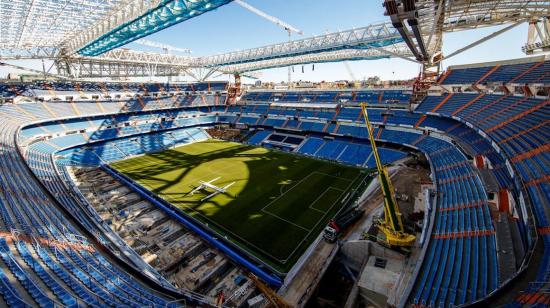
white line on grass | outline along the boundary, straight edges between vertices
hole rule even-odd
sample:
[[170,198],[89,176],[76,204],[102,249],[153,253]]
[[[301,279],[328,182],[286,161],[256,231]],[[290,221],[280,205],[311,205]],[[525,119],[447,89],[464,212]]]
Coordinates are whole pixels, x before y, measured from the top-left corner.
[[[261,211],[293,225],[308,233],[305,235],[292,252],[288,255],[286,259],[280,259],[267,252],[263,249],[259,247],[238,235],[227,229],[223,226],[213,221],[199,211],[189,206],[181,206],[184,208],[192,211],[202,217],[207,221],[206,224],[211,224],[216,226],[235,238],[240,240],[248,246],[253,247],[263,254],[270,257],[275,260],[284,264],[291,258],[302,245],[305,240],[309,237],[311,233],[319,224],[324,218],[341,199],[342,195],[349,190],[351,186],[360,175],[359,174],[352,180],[316,171],[306,176],[286,191],[280,196],[263,207]],[[306,179],[314,174],[319,174],[324,176],[336,178],[350,183],[345,190],[333,187],[328,187],[323,194],[330,189],[338,190],[342,192],[338,198],[317,222],[312,229],[307,229],[283,218],[279,217],[268,211],[264,211],[264,209],[294,188]],[[169,200],[176,204],[181,202],[174,200],[170,195],[162,195],[161,197]],[[140,184],[152,192],[153,190],[149,185],[144,183]],[[321,211],[311,206],[320,198],[315,199],[309,206],[310,209]],[[228,165],[227,167],[217,170],[217,172],[223,171],[231,167]],[[254,255],[256,254],[251,251],[248,252]],[[248,251],[248,249],[244,247],[241,248]],[[214,172],[210,174],[216,175]],[[184,185],[188,185],[185,182]]]
[[[226,234],[221,234],[207,225],[214,225],[220,229],[224,231],[229,235],[236,239],[238,239],[244,243],[244,244],[254,248],[265,255],[270,257],[275,260],[284,264],[285,260],[280,259],[254,244],[229,230],[227,228],[212,220],[207,216],[196,210],[190,207],[182,206],[186,209],[190,210],[195,213],[207,220],[205,221],[198,221],[219,236],[226,236]],[[167,195],[165,196],[159,196],[168,201],[174,205],[180,202],[175,200],[171,197]],[[237,244],[237,246],[243,249],[252,255],[256,256],[256,252],[251,251],[247,248]],[[150,190],[152,190],[146,185],[141,185]],[[189,215],[191,214],[185,213]],[[179,208],[178,206],[175,207]]]
[[347,187],[340,195],[325,214],[321,217],[312,229],[308,233],[300,242],[285,260],[281,260],[284,265],[296,252],[301,246],[303,243],[309,236],[313,230],[315,230],[321,221],[323,221],[324,217],[329,213],[336,203],[337,203],[342,200],[342,195],[348,191],[351,187],[351,185],[358,179],[361,174],[362,173],[358,173],[357,175],[350,183]]
[[324,211],[313,206],[313,205],[317,203],[317,201],[321,199],[329,190],[336,190],[342,192],[344,192],[344,190],[338,188],[332,187],[328,187],[322,194],[309,205],[309,208],[320,213],[325,214],[329,211]]

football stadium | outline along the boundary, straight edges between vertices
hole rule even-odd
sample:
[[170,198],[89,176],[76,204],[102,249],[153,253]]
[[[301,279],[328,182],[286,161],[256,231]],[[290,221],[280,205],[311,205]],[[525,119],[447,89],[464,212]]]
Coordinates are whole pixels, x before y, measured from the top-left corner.
[[371,0],[367,1],[139,0],[19,0],[0,3],[0,307],[493,307],[550,307],[550,1],[516,0]]

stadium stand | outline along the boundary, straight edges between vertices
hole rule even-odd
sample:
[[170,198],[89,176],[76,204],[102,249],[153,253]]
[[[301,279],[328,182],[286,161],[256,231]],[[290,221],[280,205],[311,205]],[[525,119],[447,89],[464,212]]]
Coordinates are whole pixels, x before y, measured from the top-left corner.
[[[105,142],[101,142],[88,145],[82,150],[72,149],[60,152],[57,156],[62,163],[97,164],[103,161],[111,161],[121,159],[129,156],[157,150],[166,145],[163,143],[151,142],[161,146],[153,148],[142,145],[151,144],[150,140],[155,138],[156,134],[150,134],[144,139],[126,138]],[[324,140],[319,138],[311,137],[301,146],[298,152],[350,164],[365,164],[370,157],[370,148],[367,143],[352,143],[348,141],[332,140]],[[69,135],[55,138],[42,142],[32,144],[29,153],[41,153],[45,158],[62,148],[86,143],[85,139]],[[411,133],[410,136],[400,131],[385,129],[379,139],[398,144],[408,144],[423,149],[422,145],[432,139],[424,139],[419,142],[415,142],[423,137],[420,135]],[[384,110],[371,110],[371,117],[381,122],[386,117],[386,125],[408,125],[402,123],[414,123],[420,119],[419,115],[412,115],[405,111],[395,111],[391,116],[383,115]],[[119,135],[116,129],[109,128],[91,133],[91,136],[99,136],[97,140],[118,138],[137,132],[124,131]],[[404,158],[404,153],[397,151],[382,148],[385,159],[390,160]],[[262,130],[255,134],[249,142],[259,144],[271,134],[271,130]],[[494,234],[488,234],[488,243],[484,241],[482,246],[475,246],[476,251],[490,251],[494,244]],[[494,282],[495,272],[487,273],[481,272],[479,277],[489,277],[489,291],[497,287]],[[357,126],[356,129],[351,129],[347,135],[364,140],[365,132]],[[453,232],[475,231],[484,232],[492,229],[486,229],[485,222],[482,226],[466,227],[469,229],[457,229]],[[130,120],[127,116],[122,115],[111,118],[113,122],[108,122],[109,126],[124,126],[117,122]],[[349,114],[356,118],[358,113],[357,108],[343,108],[340,113],[345,119]],[[480,203],[481,210],[484,200],[475,199],[478,193],[465,200],[457,200],[461,203]],[[58,121],[58,125],[45,124],[41,127],[49,127],[54,131],[60,131],[65,121]],[[481,297],[487,293],[487,286],[482,286],[482,292],[467,296],[469,300]],[[242,116],[238,119],[244,124],[255,123],[254,116]],[[435,116],[425,123],[431,122],[442,128],[451,126],[454,122],[446,123],[446,126],[438,122]],[[331,120],[335,113],[324,112],[325,120]],[[316,133],[322,133],[327,125],[318,125]],[[482,262],[494,264],[495,259],[494,252],[491,258]],[[280,110],[272,107],[269,111],[280,115]],[[144,131],[153,131],[153,127],[149,123]],[[453,174],[451,169],[450,174],[459,177],[468,175],[460,173]],[[158,111],[157,117],[165,116],[165,111]],[[487,213],[482,211],[479,215],[479,220],[486,220],[482,213]],[[145,119],[150,120],[151,112],[143,115]],[[168,133],[164,133],[162,140],[167,141]],[[131,119],[139,125],[139,117]],[[215,122],[215,118],[209,117],[207,121]],[[25,128],[22,132],[22,136],[28,135]],[[368,166],[373,166],[374,162],[370,159]],[[35,126],[29,126],[29,130],[36,130]],[[433,148],[440,148],[442,144],[436,144]],[[426,145],[426,153],[431,149]],[[482,189],[482,187],[472,186],[476,189]],[[74,125],[74,119],[68,121]],[[185,122],[181,122],[177,125],[185,125]],[[179,130],[170,131],[173,134]],[[57,143],[57,147],[50,145]],[[468,182],[475,186],[475,182]],[[143,146],[138,149],[138,144]],[[462,170],[459,165],[458,170]],[[340,125],[344,127],[349,125]]]
[[536,58],[535,60],[528,58],[514,61],[519,63],[493,63],[476,64],[456,66],[451,66],[439,82],[444,85],[473,84],[496,83],[529,84],[550,84],[550,77],[548,73],[550,70],[550,62]]
[[[550,101],[546,98],[532,98],[521,96],[505,95],[456,93],[439,108],[435,112],[448,117],[452,116],[466,123],[470,123],[487,135],[503,152],[503,158],[507,164],[512,164],[518,175],[515,179],[515,186],[518,193],[525,190],[529,196],[536,217],[536,221],[546,250],[548,246],[545,231],[548,226],[548,219],[550,204],[550,189],[548,185],[549,159],[547,142],[550,135],[548,119]],[[535,304],[538,291],[547,284],[542,281],[548,281],[545,276],[548,271],[548,258],[544,256],[536,280],[530,283],[529,287],[518,299],[518,303],[524,304],[532,300]],[[427,97],[417,110],[421,112],[433,112],[435,106],[440,105],[446,97],[439,97]]]
[[[538,183],[548,172],[548,158],[547,141],[549,136],[547,115],[550,111],[550,101],[536,98],[528,98],[520,96],[490,95],[482,95],[461,93],[456,94],[435,112],[445,116],[455,116],[466,122],[472,123],[491,137],[504,151],[507,157],[515,166],[524,182],[546,194],[532,194],[533,198],[542,201],[542,204],[549,204],[547,189]],[[439,105],[446,97],[429,97],[418,107],[417,112],[432,112],[434,105]]]
[[288,91],[282,92],[252,91],[245,93],[242,97],[243,101],[257,102],[308,103],[341,103],[366,102],[371,105],[386,104],[392,104],[396,105],[408,103],[412,94],[407,91],[391,89],[392,90],[361,90],[351,91],[347,90],[333,91],[295,91],[297,92]]
[[[208,138],[203,128],[222,123],[252,130],[246,142],[347,164],[368,167],[375,166],[358,104],[365,101],[375,104],[408,101],[410,95],[402,91],[246,92],[239,105],[225,106],[227,83],[179,84],[86,84],[43,83],[29,85],[0,85],[2,96],[13,98],[35,90],[108,92],[133,91],[144,95],[123,100],[105,99],[4,104],[0,106],[0,140],[1,144],[0,175],[1,230],[0,253],[5,266],[0,273],[0,285],[4,301],[11,305],[119,305],[142,306],[167,304],[178,293],[156,270],[147,264],[103,222],[93,208],[74,192],[66,166],[93,166]],[[516,230],[521,240],[512,244],[517,264],[512,264],[516,271],[522,270],[533,242],[529,227],[534,215],[538,230],[548,251],[548,220],[550,200],[548,140],[550,136],[548,128],[549,102],[548,97],[478,92],[450,93],[426,96],[413,112],[400,108],[369,108],[369,116],[375,125],[375,137],[383,143],[379,150],[386,164],[406,157],[406,151],[415,150],[424,153],[429,161],[437,191],[432,233],[424,245],[424,260],[420,262],[407,299],[408,304],[423,306],[446,306],[471,304],[489,296],[511,277],[504,275],[503,267],[510,266],[497,249],[497,242],[504,240],[497,230],[494,214],[505,212],[514,218],[511,229]],[[498,83],[546,83],[548,61],[452,68],[440,81],[442,85]],[[542,301],[541,291],[547,288],[550,259],[544,254],[537,277],[516,300],[517,305]],[[515,201],[523,197],[525,201],[502,205],[489,195],[509,194]],[[484,173],[490,174],[497,183],[496,191],[489,192]],[[189,92],[187,94],[150,97],[146,94],[164,92]],[[198,302],[202,299],[196,294],[189,292],[181,295]],[[138,275],[132,268],[146,269],[146,275]],[[150,290],[143,281],[154,283],[155,287]],[[109,258],[98,252],[104,249],[109,252]],[[125,266],[111,259],[115,255]],[[292,103],[308,103],[298,108]]]

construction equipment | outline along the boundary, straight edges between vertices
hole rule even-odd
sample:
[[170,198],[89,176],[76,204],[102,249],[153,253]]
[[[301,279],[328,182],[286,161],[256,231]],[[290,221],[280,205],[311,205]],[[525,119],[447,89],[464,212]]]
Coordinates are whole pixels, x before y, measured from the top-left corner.
[[286,302],[274,291],[262,282],[258,277],[251,273],[249,273],[248,276],[254,283],[259,290],[264,294],[272,306],[278,308],[288,308],[293,307],[290,305]]
[[[249,11],[273,23],[287,31],[288,35],[288,40],[291,41],[291,37],[292,33],[296,33],[300,35],[304,35],[302,31],[275,17],[271,16],[264,12],[256,8],[241,0],[235,0],[234,2]],[[288,69],[288,82],[289,88],[291,85],[291,66]]]
[[157,42],[144,39],[139,39],[133,42],[144,46],[145,46],[162,49],[166,54],[171,54],[172,51],[182,52],[183,53],[190,54],[191,50],[186,48],[182,48],[176,47],[170,45]]
[[223,187],[219,187],[213,183],[221,178],[222,177],[218,177],[216,178],[211,180],[207,182],[200,180],[199,183],[200,185],[196,186],[189,194],[192,195],[197,192],[201,191],[210,193],[199,201],[203,202],[207,200],[210,199],[219,194],[224,194],[228,195],[227,191],[230,187],[236,183],[237,182],[233,182]]
[[282,28],[286,31],[293,32],[302,35],[303,33],[302,31],[286,23],[275,17],[271,16],[264,12],[256,8],[241,0],[235,0],[234,2],[236,3],[247,10],[273,23]]
[[331,220],[324,230],[323,237],[326,241],[330,243],[334,243],[343,231],[352,223],[358,220],[363,214],[364,210],[358,208],[356,206],[348,208],[341,213],[335,218]]
[[400,211],[395,196],[395,192],[386,167],[382,165],[377,149],[372,126],[369,120],[366,104],[362,102],[361,107],[366,124],[370,142],[372,147],[372,151],[375,158],[378,174],[378,178],[384,198],[384,219],[379,219],[375,221],[378,231],[383,234],[384,238],[377,237],[378,242],[389,247],[396,248],[406,248],[412,246],[415,241],[415,236],[406,232],[403,225]]

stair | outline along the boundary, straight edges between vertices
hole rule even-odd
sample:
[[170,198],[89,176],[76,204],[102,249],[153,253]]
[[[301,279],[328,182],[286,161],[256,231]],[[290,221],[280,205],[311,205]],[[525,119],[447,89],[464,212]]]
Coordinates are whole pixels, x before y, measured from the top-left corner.
[[452,113],[451,115],[454,116],[463,110],[467,108],[480,99],[484,96],[486,95],[482,93],[470,101],[466,104],[465,104]]
[[447,95],[438,105],[431,110],[432,113],[434,113],[444,105],[450,98],[454,96],[454,93],[450,93],[452,94]]
[[473,84],[473,86],[474,88],[484,80],[490,76],[493,73],[500,68],[500,65],[497,65],[495,66],[485,74],[477,81]]
[[[524,111],[521,113],[517,115],[507,119],[496,125],[488,129],[487,132],[489,133],[512,122],[522,118],[527,115],[536,111],[550,104],[550,101],[546,101],[534,107]],[[503,110],[507,110],[509,108],[507,108]]]
[[509,83],[511,84],[520,79],[524,76],[538,67],[544,64],[544,61],[540,62],[538,62],[534,65],[508,82]]

